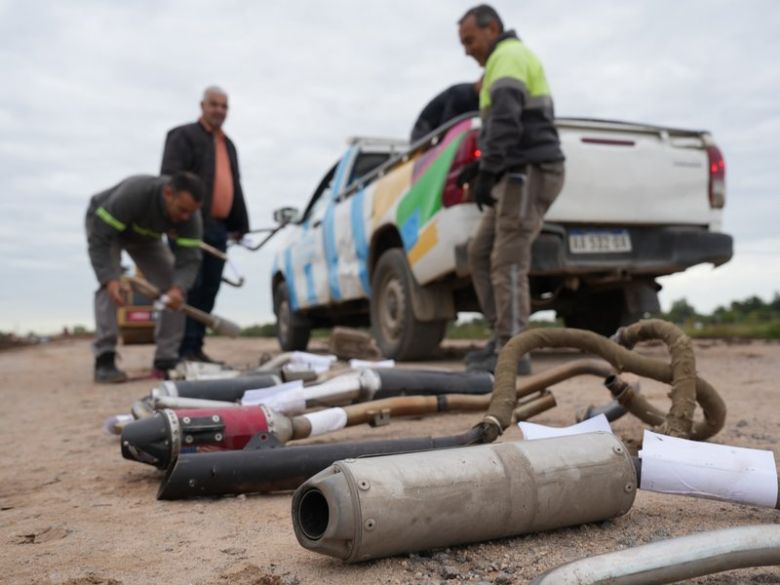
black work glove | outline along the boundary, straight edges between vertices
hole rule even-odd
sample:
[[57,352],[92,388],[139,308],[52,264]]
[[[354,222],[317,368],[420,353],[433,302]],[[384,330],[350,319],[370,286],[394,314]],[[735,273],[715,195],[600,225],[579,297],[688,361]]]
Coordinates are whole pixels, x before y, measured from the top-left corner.
[[496,181],[496,174],[486,171],[480,170],[476,176],[476,179],[471,182],[470,186],[471,198],[475,201],[480,212],[483,210],[481,206],[493,207],[496,202],[491,193]]
[[470,184],[477,175],[479,171],[479,161],[474,161],[463,166],[459,172],[456,181],[457,185],[462,188],[465,184],[469,183]]

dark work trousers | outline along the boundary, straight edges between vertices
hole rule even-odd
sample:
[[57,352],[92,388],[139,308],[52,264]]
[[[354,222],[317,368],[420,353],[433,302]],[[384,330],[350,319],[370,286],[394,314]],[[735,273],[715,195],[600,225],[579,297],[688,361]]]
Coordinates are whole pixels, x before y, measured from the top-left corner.
[[[192,306],[210,314],[214,307],[217,294],[219,290],[225,262],[203,250],[201,266],[195,282],[187,294],[187,302]],[[183,356],[188,353],[201,351],[204,343],[205,329],[205,324],[188,317],[186,320],[185,331],[179,350],[179,355]],[[224,223],[218,220],[208,219],[204,222],[203,241],[208,244],[224,252],[227,248],[227,231]]]
[[532,243],[541,231],[545,214],[563,188],[565,172],[563,162],[548,162],[528,165],[527,174],[506,173],[494,188],[492,194],[496,201],[495,206],[486,208],[474,237],[469,244],[468,254],[473,283],[484,315],[494,332],[499,350],[512,336],[526,329],[530,313],[531,302],[528,275],[531,265]]

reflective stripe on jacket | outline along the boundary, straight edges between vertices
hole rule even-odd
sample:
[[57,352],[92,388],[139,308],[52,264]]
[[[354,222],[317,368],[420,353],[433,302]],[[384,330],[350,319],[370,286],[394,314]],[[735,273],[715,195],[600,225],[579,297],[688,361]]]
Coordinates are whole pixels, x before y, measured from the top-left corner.
[[162,191],[169,180],[167,176],[155,176],[139,175],[130,177],[111,188],[97,194],[91,198],[86,219],[89,256],[98,281],[102,284],[120,277],[122,268],[112,255],[111,249],[115,241],[121,246],[125,244],[142,245],[146,243],[159,243],[164,234],[178,244],[174,247],[175,265],[173,284],[187,291],[196,278],[201,259],[200,243],[202,236],[202,224],[200,212],[196,212],[187,222],[175,224],[167,218]]

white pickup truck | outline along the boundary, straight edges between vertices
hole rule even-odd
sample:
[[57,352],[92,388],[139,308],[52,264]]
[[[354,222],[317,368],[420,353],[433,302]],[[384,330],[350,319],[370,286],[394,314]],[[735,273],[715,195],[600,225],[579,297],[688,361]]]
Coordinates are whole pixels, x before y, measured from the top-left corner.
[[[302,214],[291,208],[277,210],[276,219],[286,223],[279,233],[271,280],[279,341],[284,350],[305,349],[312,328],[336,325],[368,325],[383,354],[398,359],[419,359],[431,353],[443,338],[447,323],[461,311],[479,311],[466,263],[466,248],[481,215],[455,182],[459,168],[478,157],[477,139],[480,123],[478,116],[462,116],[412,145],[402,141],[365,138],[352,139],[345,154],[325,175]],[[557,123],[566,160],[566,185],[546,216],[543,231],[534,243],[530,280],[534,310],[555,310],[567,325],[609,334],[622,325],[659,309],[656,278],[702,263],[722,264],[732,257],[732,237],[720,232],[725,195],[725,163],[709,133],[604,120],[558,118]]]

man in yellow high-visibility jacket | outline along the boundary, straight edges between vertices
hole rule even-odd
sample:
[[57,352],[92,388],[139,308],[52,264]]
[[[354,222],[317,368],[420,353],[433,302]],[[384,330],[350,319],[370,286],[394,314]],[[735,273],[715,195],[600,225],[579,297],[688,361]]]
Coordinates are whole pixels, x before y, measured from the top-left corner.
[[[526,328],[530,311],[530,295],[528,279],[532,244],[542,227],[544,215],[564,186],[564,159],[554,121],[553,101],[541,62],[513,31],[505,31],[501,20],[494,8],[483,4],[468,10],[458,23],[460,40],[466,53],[485,69],[479,102],[482,124],[480,139],[481,156],[477,164],[463,171],[460,182],[468,183],[471,197],[484,213],[476,233],[469,247],[469,262],[473,281],[483,313],[493,328],[494,337],[485,349],[467,356],[467,369],[494,371],[498,352],[509,339]],[[518,373],[530,374],[530,362],[527,358],[518,365]]]

